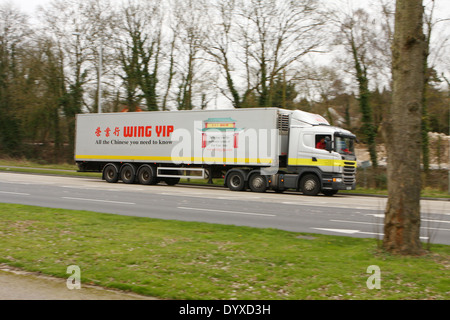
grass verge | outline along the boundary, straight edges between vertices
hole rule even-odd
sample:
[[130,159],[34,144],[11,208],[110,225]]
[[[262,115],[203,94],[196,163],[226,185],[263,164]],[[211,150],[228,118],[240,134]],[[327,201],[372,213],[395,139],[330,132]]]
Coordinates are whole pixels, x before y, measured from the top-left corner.
[[[375,240],[294,233],[271,229],[263,229],[128,217],[81,211],[75,211],[6,204],[0,204],[0,262],[27,270],[63,278],[67,278],[66,270],[69,265],[78,265],[81,269],[82,283],[93,284],[114,288],[166,299],[208,299],[215,300],[250,299],[265,300],[362,299],[448,299],[450,287],[449,266],[450,246],[434,245],[432,253],[422,257],[398,257],[378,252]],[[378,265],[381,270],[381,290],[368,290],[366,282],[371,275],[366,272],[370,265]]]

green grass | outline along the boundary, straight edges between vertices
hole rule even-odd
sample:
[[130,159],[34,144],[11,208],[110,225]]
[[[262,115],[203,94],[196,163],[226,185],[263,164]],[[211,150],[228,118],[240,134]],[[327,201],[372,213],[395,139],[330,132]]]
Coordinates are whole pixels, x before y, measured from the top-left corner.
[[[164,299],[259,299],[263,300],[288,299],[448,299],[450,288],[450,246],[434,245],[430,254],[420,257],[396,257],[377,251],[376,239],[363,239],[294,233],[271,229],[264,229],[138,218],[87,212],[4,204],[0,204],[0,262],[30,271],[67,278],[66,270],[69,265],[78,265],[81,269],[82,283],[93,284],[130,291]],[[372,265],[378,265],[381,269],[381,290],[369,290],[365,284],[369,276],[366,269]]]
[[[343,194],[354,194],[371,195],[386,196],[388,195],[388,191],[384,189],[364,188],[357,188],[356,190],[348,191],[341,191],[338,193]],[[450,199],[450,195],[448,192],[429,188],[426,188],[421,191],[421,196],[425,198],[435,198]]]
[[0,159],[0,166],[7,166],[35,168],[49,169],[58,170],[77,170],[77,167],[75,163],[73,164],[43,164],[36,162],[31,161],[24,159],[8,159],[4,158],[6,159]]
[[92,177],[101,177],[101,173],[84,172],[68,171],[61,171],[56,169],[54,170],[45,170],[36,168],[27,168],[23,167],[25,168],[0,168],[0,171],[7,172],[29,173],[42,174],[52,175],[67,176],[71,176]]

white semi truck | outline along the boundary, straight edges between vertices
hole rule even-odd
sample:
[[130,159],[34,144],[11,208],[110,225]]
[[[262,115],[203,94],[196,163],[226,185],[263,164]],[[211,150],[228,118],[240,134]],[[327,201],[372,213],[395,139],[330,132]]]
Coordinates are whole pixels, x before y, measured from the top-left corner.
[[183,178],[195,179],[224,178],[225,186],[234,191],[264,192],[270,189],[279,192],[289,189],[299,190],[306,195],[316,196],[320,193],[330,196],[341,190],[354,190],[356,183],[355,135],[344,129],[332,126],[321,116],[298,110],[294,111],[275,108],[260,109],[242,109],[222,110],[93,114],[77,115],[75,159],[81,171],[103,172],[103,179],[110,183],[122,181],[127,184],[138,183],[145,185],[153,185],[163,182],[173,186]]

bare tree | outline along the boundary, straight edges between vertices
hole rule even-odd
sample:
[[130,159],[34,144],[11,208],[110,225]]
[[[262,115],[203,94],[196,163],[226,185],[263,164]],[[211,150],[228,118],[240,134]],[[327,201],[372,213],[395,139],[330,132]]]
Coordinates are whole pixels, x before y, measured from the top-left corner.
[[388,189],[389,197],[386,210],[383,245],[384,249],[395,254],[417,255],[423,252],[420,240],[420,202],[421,182],[420,165],[421,133],[422,100],[424,81],[425,39],[423,29],[423,11],[422,0],[397,0],[396,8],[395,31],[393,49],[393,104],[385,123],[386,143],[389,161],[388,168]]
[[381,44],[389,40],[385,38],[380,38],[380,25],[377,26],[370,14],[362,8],[356,9],[348,9],[347,11],[335,9],[331,16],[333,21],[338,27],[334,45],[343,45],[350,59],[345,64],[351,66],[352,74],[358,85],[358,97],[362,119],[362,130],[365,142],[367,143],[371,160],[374,167],[378,166],[376,147],[377,127],[374,121],[374,113],[371,98],[370,81],[375,79],[374,75],[378,73],[383,69],[383,65],[378,64],[380,56],[378,49]]
[[19,129],[19,120],[17,116],[21,111],[21,107],[18,103],[18,97],[24,96],[16,86],[24,76],[20,62],[25,44],[29,38],[30,30],[27,17],[10,3],[0,5],[0,149],[6,154],[13,154],[18,148],[20,144],[22,135]]
[[167,78],[162,104],[162,109],[163,111],[167,111],[169,109],[168,104],[169,99],[172,88],[172,87],[174,80],[175,75],[176,77],[175,66],[175,52],[176,48],[177,38],[176,34],[172,32],[172,37],[169,45],[168,46],[170,49],[168,53],[167,52],[168,60]]
[[[430,84],[437,67],[436,61],[441,58],[439,57],[445,56],[443,49],[449,40],[449,38],[441,35],[435,36],[438,25],[444,22],[450,21],[450,19],[442,19],[436,18],[436,0],[430,0],[425,8],[424,20],[425,42],[425,53],[426,57],[424,63],[424,90],[423,95],[422,118],[422,161],[425,172],[428,174],[430,165],[429,144],[429,139],[428,134],[430,130],[429,99]],[[438,39],[433,42],[433,38]]]
[[220,72],[225,79],[226,83],[226,89],[220,89],[223,95],[227,97],[235,108],[239,108],[244,104],[250,90],[247,88],[246,92],[241,96],[235,82],[235,75],[236,68],[235,64],[237,59],[233,53],[234,42],[233,37],[235,29],[236,7],[236,0],[226,0],[224,1],[216,0],[210,10],[208,25],[210,26],[210,31],[206,36],[206,40],[202,49],[210,56],[211,61],[219,66]]
[[127,97],[126,100],[130,111],[135,111],[141,100],[145,100],[147,106],[147,110],[152,111],[159,110],[157,90],[159,65],[161,53],[161,29],[163,18],[160,1],[147,1],[143,2],[134,0],[128,0],[121,9],[121,26],[122,32],[116,40],[120,45],[118,49],[121,64],[123,71],[122,77]]
[[178,40],[176,47],[178,58],[177,68],[179,77],[178,82],[177,106],[179,110],[190,110],[195,107],[194,102],[196,93],[200,105],[202,93],[195,90],[202,80],[203,65],[202,52],[203,43],[207,32],[204,13],[207,7],[207,3],[202,0],[174,0],[173,5],[173,13],[174,25],[177,29],[172,31],[176,35]]
[[272,106],[280,100],[274,98],[283,87],[287,88],[295,72],[289,72],[307,54],[316,51],[323,41],[321,36],[320,29],[324,22],[318,8],[316,0],[293,1],[289,0],[228,0],[215,2],[215,10],[211,15],[210,30],[205,49],[211,59],[219,66],[226,83],[224,93],[235,107],[259,106],[264,107]]
[[[65,119],[68,143],[68,158],[73,160],[73,150],[75,135],[75,116],[87,110],[97,112],[99,105],[98,97],[101,84],[100,73],[100,67],[105,65],[107,55],[103,54],[104,59],[101,65],[99,59],[99,48],[106,48],[110,37],[110,26],[114,20],[113,15],[109,8],[109,0],[54,0],[47,6],[41,8],[39,12],[40,26],[37,31],[39,37],[52,42],[59,52],[57,56],[60,57],[64,74],[63,85],[65,89],[60,99]],[[94,94],[90,95],[93,90]]]

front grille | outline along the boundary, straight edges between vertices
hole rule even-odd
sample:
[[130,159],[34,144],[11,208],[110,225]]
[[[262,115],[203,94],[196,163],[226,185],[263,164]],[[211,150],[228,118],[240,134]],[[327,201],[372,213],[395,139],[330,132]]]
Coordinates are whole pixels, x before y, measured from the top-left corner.
[[344,162],[344,169],[343,176],[344,182],[345,184],[350,186],[354,184],[356,180],[356,168],[354,163],[352,162]]

